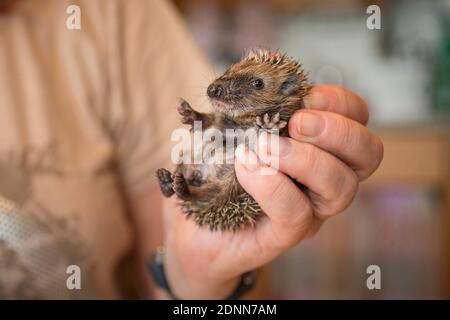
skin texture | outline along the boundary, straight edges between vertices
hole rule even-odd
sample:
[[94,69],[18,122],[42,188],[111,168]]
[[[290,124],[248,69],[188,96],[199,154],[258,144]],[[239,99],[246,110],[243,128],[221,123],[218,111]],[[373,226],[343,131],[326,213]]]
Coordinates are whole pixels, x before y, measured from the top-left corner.
[[[166,202],[164,219],[165,223],[166,272],[170,283],[176,295],[181,298],[202,299],[220,299],[226,297],[235,287],[243,273],[269,263],[283,252],[296,245],[302,240],[314,235],[325,220],[343,211],[352,201],[357,191],[359,182],[371,175],[381,162],[383,155],[383,147],[380,139],[364,126],[368,119],[367,105],[359,96],[345,89],[332,85],[315,86],[305,101],[305,108],[296,112],[289,122],[289,131],[291,138],[285,138],[280,149],[280,171],[271,176],[258,174],[260,165],[248,166],[246,159],[259,156],[259,162],[263,164],[268,155],[257,155],[252,152],[237,149],[236,171],[239,181],[246,191],[256,199],[267,215],[260,220],[256,227],[238,233],[222,232],[211,232],[207,229],[198,228],[193,221],[187,219],[174,202]],[[308,193],[302,192],[287,176],[287,174],[308,187]],[[313,126],[314,120],[318,120],[317,126]]]

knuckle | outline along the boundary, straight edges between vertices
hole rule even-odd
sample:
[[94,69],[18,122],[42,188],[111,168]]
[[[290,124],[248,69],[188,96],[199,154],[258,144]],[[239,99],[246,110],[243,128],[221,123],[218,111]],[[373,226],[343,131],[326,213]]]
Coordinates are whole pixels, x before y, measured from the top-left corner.
[[329,84],[325,86],[328,97],[329,105],[329,111],[335,111],[339,110],[339,106],[344,105],[346,105],[346,95],[343,88],[339,86],[333,84]]
[[363,128],[362,126],[349,119],[338,115],[332,114],[333,120],[329,122],[327,137],[332,145],[334,149],[339,150],[340,153],[354,156],[354,152],[362,145],[364,137],[361,128]]
[[361,122],[364,126],[365,125],[368,123],[370,114],[369,113],[368,106],[365,100],[362,98],[358,96],[357,96],[360,101],[360,105],[359,103],[360,108]]
[[384,155],[384,147],[382,142],[380,138],[374,135],[373,135],[371,139],[370,146],[371,144],[370,153],[370,160],[368,164],[367,163],[366,168],[359,170],[358,175],[361,181],[362,180],[363,180],[370,176],[377,169],[381,163],[383,159]]
[[356,174],[352,171],[350,171],[347,181],[347,187],[343,190],[345,190],[344,195],[344,199],[348,202],[347,205],[352,201],[358,190],[359,186],[359,180]]
[[337,214],[341,212],[349,206],[352,202],[357,192],[359,184],[359,180],[357,176],[354,172],[349,170],[349,172],[341,177],[335,185],[331,194],[327,198],[324,202],[320,210],[325,213],[326,216],[332,216]]
[[343,186],[339,195],[337,198],[336,205],[334,209],[336,214],[344,210],[350,205],[354,198],[357,192],[359,185],[359,180],[356,174],[352,170],[346,177],[345,181],[345,185]]
[[369,117],[368,106],[365,100],[360,96],[354,92],[348,89],[342,88],[341,93],[341,102],[345,109],[348,114],[352,114],[355,116],[355,120],[359,122],[364,125],[367,124]]
[[286,250],[292,247],[305,238],[313,224],[314,218],[312,210],[308,209],[308,210],[298,213],[292,214],[289,220],[287,220],[285,225],[279,224],[281,228],[280,230],[285,230],[278,237],[278,248],[282,250]]
[[304,144],[304,148],[302,158],[302,164],[300,169],[305,170],[307,170],[313,172],[318,161],[319,153],[317,152],[317,148],[311,144]]
[[281,179],[271,179],[272,182],[270,183],[269,184],[268,188],[264,188],[265,191],[266,189],[266,196],[273,195],[273,197],[277,199],[281,196],[284,197],[284,181]]
[[[297,201],[295,206],[293,208],[291,216],[288,222],[290,226],[296,230],[306,230],[311,223],[313,217],[312,210],[311,206],[302,201]],[[299,233],[301,232],[296,232]]]
[[307,233],[304,238],[305,239],[309,239],[316,235],[320,229],[323,223],[323,221],[319,219],[318,219],[314,216],[312,216],[312,222],[310,227]]
[[335,119],[335,132],[338,133],[334,135],[335,139],[339,139],[341,145],[346,146],[349,148],[355,145],[359,139],[358,134],[358,130],[353,130],[353,128],[352,124],[349,119],[342,117],[336,116]]
[[378,136],[375,136],[374,141],[374,150],[375,148],[373,171],[375,171],[378,167],[382,161],[384,156],[384,146],[381,140]]
[[347,177],[345,176],[346,175],[341,173],[341,170],[334,168],[330,168],[328,174],[328,178],[327,180],[329,184],[327,192],[328,191],[326,195],[324,195],[324,199],[329,202],[335,202],[336,200],[341,198],[343,191],[346,187],[347,181],[346,183]]
[[271,195],[271,199],[277,199],[276,211],[271,214],[268,212],[275,225],[277,243],[278,249],[286,249],[293,246],[301,240],[307,232],[313,219],[313,211],[309,202],[301,196],[298,190],[288,181],[284,181],[280,179],[281,181],[276,183],[272,189],[275,192]]
[[285,233],[281,235],[277,234],[276,237],[277,238],[275,247],[277,251],[283,252],[289,249],[295,245],[298,241],[294,236],[288,235],[286,235]]

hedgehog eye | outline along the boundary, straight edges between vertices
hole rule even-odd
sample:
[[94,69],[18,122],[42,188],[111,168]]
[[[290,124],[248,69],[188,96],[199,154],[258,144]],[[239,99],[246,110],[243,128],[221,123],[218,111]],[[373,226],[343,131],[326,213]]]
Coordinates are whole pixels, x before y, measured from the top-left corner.
[[252,87],[253,88],[257,90],[260,90],[264,88],[264,83],[262,79],[258,78],[254,79],[253,79],[250,84]]

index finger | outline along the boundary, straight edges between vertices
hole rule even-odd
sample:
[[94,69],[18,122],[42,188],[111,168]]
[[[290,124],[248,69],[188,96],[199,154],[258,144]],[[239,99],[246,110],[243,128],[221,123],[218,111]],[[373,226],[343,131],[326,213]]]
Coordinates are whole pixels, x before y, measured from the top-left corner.
[[269,227],[266,231],[264,239],[260,244],[269,243],[283,249],[287,248],[295,244],[301,239],[305,238],[309,232],[314,218],[310,201],[308,197],[285,175],[279,171],[273,169],[273,174],[269,175],[262,173],[263,166],[258,157],[253,151],[245,149],[242,145],[236,149],[236,164],[235,162],[236,175],[241,185],[257,202],[270,219]]
[[364,125],[368,122],[368,107],[366,102],[357,94],[345,88],[330,84],[323,84],[321,85],[317,85],[312,88],[310,92],[304,99],[305,108],[334,112],[354,120]]

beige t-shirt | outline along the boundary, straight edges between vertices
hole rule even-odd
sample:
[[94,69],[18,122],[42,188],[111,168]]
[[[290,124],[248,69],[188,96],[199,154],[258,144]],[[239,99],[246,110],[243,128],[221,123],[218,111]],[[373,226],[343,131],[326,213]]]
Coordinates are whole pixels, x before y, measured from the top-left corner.
[[[0,15],[0,199],[14,205],[23,217],[30,215],[35,222],[46,226],[33,241],[23,241],[29,250],[14,250],[2,234],[0,213],[0,298],[31,297],[43,298],[55,297],[55,291],[45,289],[47,284],[25,257],[31,254],[52,255],[59,262],[51,263],[45,258],[47,265],[38,271],[64,274],[64,280],[73,273],[66,273],[66,265],[78,265],[81,270],[82,288],[92,287],[89,293],[80,294],[77,290],[59,288],[57,297],[83,297],[120,298],[118,262],[132,249],[133,236],[126,202],[149,193],[157,186],[153,171],[168,162],[170,157],[170,137],[173,129],[180,126],[176,108],[180,97],[186,98],[197,109],[205,109],[205,88],[212,77],[210,69],[191,39],[184,25],[170,3],[153,0],[22,0],[12,12]],[[71,30],[66,27],[67,7],[74,4],[81,9],[81,30]]]

